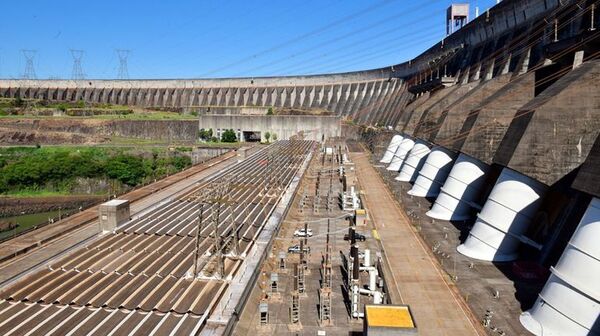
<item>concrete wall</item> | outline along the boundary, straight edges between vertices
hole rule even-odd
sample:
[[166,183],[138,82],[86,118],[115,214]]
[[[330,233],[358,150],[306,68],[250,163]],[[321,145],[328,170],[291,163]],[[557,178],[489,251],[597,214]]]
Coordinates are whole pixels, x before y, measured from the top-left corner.
[[404,101],[398,98],[405,92],[402,79],[385,77],[381,79],[381,72],[372,73],[299,77],[266,78],[249,80],[239,79],[189,80],[160,80],[152,81],[142,80],[120,81],[98,80],[91,81],[13,80],[0,80],[0,97],[46,99],[54,101],[73,101],[82,100],[89,103],[126,105],[150,108],[181,108],[185,110],[196,110],[204,112],[209,108],[213,110],[241,107],[250,109],[264,107],[296,108],[306,110],[315,109],[328,111],[333,114],[360,122],[373,124],[385,122],[391,126],[395,115],[389,111],[396,111]]
[[142,120],[108,119],[60,118],[22,119],[8,118],[0,121],[0,142],[7,144],[53,144],[70,143],[79,144],[104,142],[116,137],[173,141],[196,142],[198,134],[198,124],[196,120]]
[[287,140],[302,133],[304,135],[304,139],[321,141],[322,137],[328,138],[341,136],[341,123],[340,118],[336,117],[308,116],[253,116],[231,115],[204,115],[199,118],[199,128],[212,129],[215,136],[218,130],[232,129],[237,132],[251,131],[254,132],[261,132],[262,141],[265,141],[264,134],[268,132],[277,134],[278,140]]

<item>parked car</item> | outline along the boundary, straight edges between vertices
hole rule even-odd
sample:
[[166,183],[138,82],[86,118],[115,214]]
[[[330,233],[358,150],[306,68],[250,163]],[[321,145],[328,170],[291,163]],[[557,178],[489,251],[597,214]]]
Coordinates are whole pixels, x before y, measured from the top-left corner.
[[[358,241],[366,241],[366,237],[364,235],[354,232],[354,239]],[[344,236],[344,240],[351,240],[351,238],[349,234],[345,234]]]
[[[300,245],[298,244],[296,245],[295,245],[288,247],[288,253],[292,253],[299,254],[300,252]],[[310,253],[310,248],[311,247],[307,246],[303,248],[305,253]]]
[[312,237],[313,235],[312,229],[309,228],[305,233],[305,230],[303,229],[304,228],[295,230],[294,235],[296,237]]

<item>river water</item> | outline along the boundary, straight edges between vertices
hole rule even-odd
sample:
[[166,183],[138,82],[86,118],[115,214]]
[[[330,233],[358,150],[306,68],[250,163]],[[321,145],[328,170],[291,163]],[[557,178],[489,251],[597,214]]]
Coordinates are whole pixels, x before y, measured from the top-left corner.
[[[48,223],[49,218],[58,219],[59,215],[59,211],[58,210],[54,211],[44,212],[32,214],[26,214],[17,216],[7,217],[0,217],[0,222],[13,224],[17,223],[18,225],[16,231],[17,234],[32,227]],[[15,234],[15,229],[0,232],[0,240]],[[71,210],[61,210],[60,213],[63,217],[67,213],[71,213]]]

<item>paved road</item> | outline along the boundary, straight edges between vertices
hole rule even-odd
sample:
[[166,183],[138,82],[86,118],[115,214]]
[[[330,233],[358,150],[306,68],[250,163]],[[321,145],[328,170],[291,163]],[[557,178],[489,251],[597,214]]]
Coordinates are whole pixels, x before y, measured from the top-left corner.
[[470,318],[471,314],[464,302],[445,280],[446,276],[409,223],[404,212],[390,193],[379,174],[369,162],[367,153],[350,153],[350,158],[355,164],[360,188],[364,193],[367,209],[383,245],[394,279],[390,285],[390,290],[396,290],[396,296],[404,303],[409,305],[413,313],[420,335],[478,335],[478,330]]

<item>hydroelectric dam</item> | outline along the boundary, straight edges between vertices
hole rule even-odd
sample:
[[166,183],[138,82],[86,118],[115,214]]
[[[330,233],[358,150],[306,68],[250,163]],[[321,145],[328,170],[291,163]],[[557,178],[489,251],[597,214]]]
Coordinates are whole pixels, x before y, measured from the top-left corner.
[[[272,145],[240,148],[223,156],[213,169],[185,177],[180,184],[132,209],[132,216],[110,230],[99,230],[97,213],[68,230],[24,236],[0,243],[0,270],[6,275],[0,285],[0,335],[110,334],[199,335],[230,334],[314,334],[323,330],[332,335],[361,332],[368,329],[370,307],[406,305],[413,322],[409,329],[424,335],[600,335],[600,28],[600,1],[503,0],[411,60],[377,69],[345,73],[278,77],[146,80],[46,80],[0,79],[0,97],[128,106],[198,112],[197,127],[187,127],[193,139],[199,129],[233,130],[242,142],[265,141],[266,131],[279,135]],[[34,129],[45,121],[19,126]],[[286,113],[266,115],[271,108]]]

